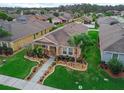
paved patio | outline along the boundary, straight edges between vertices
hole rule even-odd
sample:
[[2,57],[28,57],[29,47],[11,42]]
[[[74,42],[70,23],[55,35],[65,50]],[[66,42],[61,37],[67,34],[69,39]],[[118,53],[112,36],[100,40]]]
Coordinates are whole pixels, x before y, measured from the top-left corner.
[[55,57],[51,57],[39,70],[38,71],[32,78],[30,81],[33,82],[37,83],[44,74],[46,70],[47,72],[48,67],[54,62]]

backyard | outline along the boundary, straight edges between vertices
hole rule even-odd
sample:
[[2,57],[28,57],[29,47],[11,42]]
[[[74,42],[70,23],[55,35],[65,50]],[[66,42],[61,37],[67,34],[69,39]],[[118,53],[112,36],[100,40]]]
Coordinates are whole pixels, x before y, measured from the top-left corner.
[[28,75],[31,70],[31,68],[35,66],[37,63],[35,62],[30,61],[24,58],[25,52],[25,50],[23,50],[19,52],[18,53],[10,57],[5,57],[7,58],[0,57],[0,59],[3,59],[1,60],[5,59],[6,61],[0,68],[0,74],[6,75],[14,77],[23,79]]
[[0,85],[0,90],[18,90],[18,89],[11,87],[3,85]]
[[98,32],[93,30],[89,32],[89,34],[96,42],[96,46],[91,46],[86,48],[84,53],[85,57],[85,59],[88,63],[88,68],[86,72],[81,72],[72,70],[68,68],[61,66],[57,66],[55,72],[48,77],[44,82],[44,86],[45,85],[61,89],[85,89],[83,90],[88,89],[98,89],[96,90],[105,89],[124,89],[123,82],[124,84],[124,79],[122,78],[115,79],[110,77],[104,70],[99,67],[100,61],[100,51],[98,46],[97,45],[99,40],[98,39]]

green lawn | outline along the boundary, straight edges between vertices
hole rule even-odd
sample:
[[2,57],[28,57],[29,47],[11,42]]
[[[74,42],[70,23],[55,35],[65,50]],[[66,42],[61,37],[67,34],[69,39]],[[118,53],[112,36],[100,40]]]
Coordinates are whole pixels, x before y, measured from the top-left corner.
[[34,62],[28,60],[24,58],[25,50],[22,50],[22,51],[11,57],[6,58],[0,57],[2,59],[6,59],[6,63],[1,67],[0,68],[0,74],[6,75],[14,77],[23,79],[28,75],[31,70],[31,68],[37,64],[38,63]]
[[0,90],[18,90],[18,89],[11,87],[3,85],[0,85]]
[[[84,52],[86,60],[87,61],[89,65],[88,66],[88,70],[85,72],[81,72],[72,70],[62,66],[57,66],[55,72],[51,75],[45,80],[44,85],[46,85],[61,89],[80,89],[78,88],[81,84],[83,90],[84,89],[98,89],[96,90],[105,89],[124,89],[124,78],[114,79],[112,78],[99,67],[100,59],[100,52],[99,48],[98,48],[95,46],[90,46],[92,47],[87,47],[86,51]],[[89,32],[92,37],[92,38],[96,38],[96,41],[99,41],[97,40],[98,38],[98,32]],[[106,78],[109,80],[107,81],[103,80]],[[78,84],[75,83],[77,82]]]

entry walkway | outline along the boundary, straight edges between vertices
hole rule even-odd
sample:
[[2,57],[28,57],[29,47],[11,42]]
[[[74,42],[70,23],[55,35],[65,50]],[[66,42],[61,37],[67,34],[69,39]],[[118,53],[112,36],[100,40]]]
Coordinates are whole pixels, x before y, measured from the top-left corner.
[[55,90],[57,89],[53,88],[43,85],[39,84],[33,82],[20,79],[8,76],[2,75],[0,75],[0,84],[12,87],[19,89],[26,90]]
[[39,70],[38,71],[32,78],[30,81],[33,82],[37,83],[44,74],[46,70],[47,72],[48,67],[54,62],[55,57],[51,57]]

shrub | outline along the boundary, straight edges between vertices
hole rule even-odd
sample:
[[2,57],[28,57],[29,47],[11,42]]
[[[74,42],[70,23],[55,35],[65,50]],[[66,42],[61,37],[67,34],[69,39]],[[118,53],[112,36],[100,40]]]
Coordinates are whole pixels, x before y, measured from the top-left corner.
[[121,72],[122,72],[123,68],[123,64],[118,60],[113,58],[114,59],[111,59],[108,63],[108,67],[109,67],[113,74],[117,74]]
[[52,66],[56,65],[56,62],[54,62],[53,61]]
[[13,49],[6,46],[2,46],[4,47],[0,47],[0,55],[6,55],[6,56],[14,54],[13,53]]

